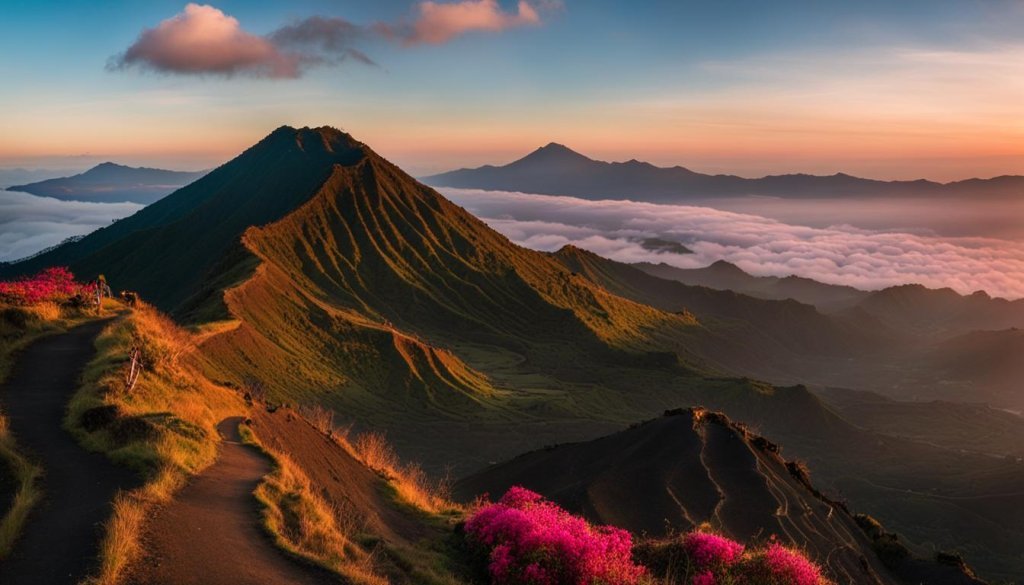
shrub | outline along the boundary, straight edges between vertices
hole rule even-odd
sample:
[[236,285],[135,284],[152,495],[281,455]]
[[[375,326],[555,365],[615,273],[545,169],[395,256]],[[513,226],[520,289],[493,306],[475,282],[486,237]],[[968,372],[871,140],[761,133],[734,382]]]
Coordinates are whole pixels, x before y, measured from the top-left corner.
[[65,302],[76,295],[90,295],[94,290],[94,284],[85,285],[76,282],[72,273],[66,267],[52,267],[44,270],[33,276],[0,282],[0,302],[22,306],[34,305],[46,302]]
[[772,541],[765,549],[745,558],[738,571],[740,577],[739,582],[754,585],[820,585],[827,582],[816,565],[799,552]]
[[690,563],[691,569],[699,574],[723,574],[738,561],[743,553],[744,546],[727,538],[708,532],[695,531],[687,534],[683,539],[683,548]]
[[494,585],[634,585],[645,575],[645,569],[632,561],[632,539],[629,533],[617,528],[605,526],[595,527],[583,519],[569,513],[535,493],[520,487],[512,487],[498,503],[485,506],[476,511],[466,523],[465,532],[470,543],[486,554],[488,561],[487,569]]
[[641,542],[634,552],[658,583],[685,585],[829,585],[830,581],[823,576],[819,567],[798,551],[783,546],[773,541],[762,547],[746,546],[719,535],[706,531],[703,527],[683,535]]

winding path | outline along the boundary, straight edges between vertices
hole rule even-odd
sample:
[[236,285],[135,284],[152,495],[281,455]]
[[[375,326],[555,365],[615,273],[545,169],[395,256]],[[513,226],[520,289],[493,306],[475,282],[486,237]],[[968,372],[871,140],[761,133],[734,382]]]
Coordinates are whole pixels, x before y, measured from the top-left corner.
[[250,446],[242,444],[238,429],[241,418],[229,418],[217,425],[222,439],[217,461],[183,488],[172,502],[158,511],[148,522],[145,540],[146,557],[135,570],[129,582],[150,585],[282,585],[286,584],[313,585],[338,582],[338,577],[291,560],[272,543],[260,524],[260,512],[253,492],[263,476],[272,470],[267,458]]
[[115,465],[102,455],[85,451],[62,426],[67,402],[78,387],[80,373],[94,355],[93,341],[109,320],[89,322],[63,334],[47,337],[35,342],[20,354],[11,376],[0,390],[0,398],[14,434],[22,448],[42,465],[44,472],[42,481],[43,499],[31,513],[24,529],[9,558],[0,561],[0,582],[5,585],[36,584],[60,585],[78,583],[95,565],[104,521],[110,516],[112,499],[119,488],[132,488],[138,481],[129,470]]

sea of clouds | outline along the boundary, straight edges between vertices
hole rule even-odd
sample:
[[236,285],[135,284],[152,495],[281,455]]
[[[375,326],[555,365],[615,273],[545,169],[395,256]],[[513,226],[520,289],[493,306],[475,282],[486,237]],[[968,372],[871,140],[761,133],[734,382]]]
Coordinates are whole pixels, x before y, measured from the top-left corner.
[[[1014,299],[1024,297],[1024,241],[976,236],[942,236],[928,231],[866,229],[842,223],[818,227],[788,223],[759,215],[694,206],[656,204],[617,200],[593,201],[576,198],[508,192],[445,188],[440,191],[518,244],[538,250],[553,251],[569,243],[615,260],[626,262],[662,262],[684,268],[702,267],[722,258],[752,274],[782,276],[794,274],[824,282],[872,290],[900,284],[919,283],[932,288],[949,287],[965,295],[982,289],[991,295]],[[694,254],[651,251],[641,244],[644,239],[654,237],[681,242]],[[912,216],[900,220],[912,226]]]
[[0,261],[9,261],[19,259],[60,242],[68,237],[82,235],[109,224],[114,220],[131,215],[144,206],[134,203],[105,203],[65,201],[22,193],[0,190]]

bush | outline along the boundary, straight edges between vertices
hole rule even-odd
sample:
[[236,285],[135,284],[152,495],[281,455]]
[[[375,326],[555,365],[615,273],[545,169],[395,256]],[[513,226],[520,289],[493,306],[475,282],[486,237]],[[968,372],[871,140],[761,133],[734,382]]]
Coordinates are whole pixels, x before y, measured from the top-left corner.
[[10,281],[0,282],[0,302],[21,306],[35,305],[45,302],[65,302],[76,295],[88,296],[94,292],[94,284],[85,285],[75,282],[74,276],[66,267],[52,267],[44,270],[31,277],[26,277]]
[[799,552],[773,541],[762,547],[745,546],[725,537],[699,529],[680,536],[644,542],[638,545],[635,552],[659,583],[669,583],[681,585],[826,585],[830,583],[823,575],[819,567]]
[[465,532],[469,543],[486,554],[488,572],[494,585],[635,585],[645,574],[645,569],[632,561],[632,540],[629,533],[620,529],[606,526],[596,527],[564,510],[535,493],[520,487],[512,487],[498,503],[485,506],[476,511],[466,523]]
[[83,429],[89,432],[94,432],[107,427],[114,423],[121,415],[120,408],[116,405],[101,405],[84,411],[80,417],[79,422]]
[[827,582],[816,565],[799,552],[774,542],[768,545],[765,549],[748,556],[738,568],[739,582],[755,585],[819,585]]

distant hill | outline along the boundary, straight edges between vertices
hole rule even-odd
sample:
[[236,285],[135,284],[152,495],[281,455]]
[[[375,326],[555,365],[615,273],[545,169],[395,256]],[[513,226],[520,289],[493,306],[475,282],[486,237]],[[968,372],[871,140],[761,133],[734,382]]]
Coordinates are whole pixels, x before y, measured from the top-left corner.
[[982,291],[967,295],[962,295],[948,288],[932,289],[916,284],[890,287],[870,294],[855,306],[855,310],[869,314],[894,326],[910,331],[943,339],[979,330],[1000,330],[1013,327],[1024,328],[1024,299],[1012,300],[992,297]]
[[551,143],[520,159],[503,166],[488,165],[471,169],[461,169],[426,177],[422,180],[432,186],[515,191],[544,194],[573,196],[589,199],[621,198],[659,202],[680,202],[696,198],[747,196],[753,195],[792,198],[867,196],[879,197],[922,196],[1020,197],[1024,190],[1024,176],[1008,176],[943,183],[924,180],[906,181],[883,181],[856,177],[841,173],[827,176],[792,174],[747,178],[731,175],[712,175],[696,172],[680,166],[660,167],[642,161],[607,162],[591,159],[560,144]]
[[887,558],[888,567],[876,552],[876,544],[845,507],[818,493],[797,464],[785,462],[777,446],[717,413],[698,408],[665,412],[664,416],[594,440],[555,446],[525,454],[457,481],[455,494],[467,502],[482,494],[500,494],[513,485],[523,485],[596,522],[611,524],[655,537],[695,528],[705,522],[729,537],[745,540],[774,536],[797,546],[821,563],[836,583],[913,583],[976,584],[981,582],[952,567],[910,558]]
[[827,312],[851,307],[870,295],[871,293],[847,286],[826,284],[810,279],[793,275],[785,277],[757,277],[724,260],[719,260],[704,268],[690,269],[679,268],[663,263],[638,263],[633,266],[647,273],[664,279],[673,280],[690,285],[703,286],[719,290],[729,290],[759,298],[776,300],[791,299],[817,307],[819,310]]
[[[740,371],[777,382],[807,381],[815,361],[839,359],[843,362],[880,351],[899,340],[886,336],[886,329],[862,328],[856,323],[822,314],[813,306],[790,299],[772,299],[758,298],[732,290],[721,290],[705,286],[690,285],[649,274],[637,266],[614,261],[569,244],[551,255],[568,268],[618,295],[668,311],[684,311],[695,316],[707,334],[695,340],[694,353],[728,371]],[[754,278],[734,267],[737,278]]]
[[9,186],[7,190],[24,192],[36,195],[70,201],[113,202],[131,202],[149,204],[186,185],[202,177],[208,171],[188,172],[173,171],[150,168],[138,168],[125,166],[106,161],[76,176],[49,179],[29,184]]

